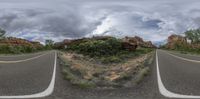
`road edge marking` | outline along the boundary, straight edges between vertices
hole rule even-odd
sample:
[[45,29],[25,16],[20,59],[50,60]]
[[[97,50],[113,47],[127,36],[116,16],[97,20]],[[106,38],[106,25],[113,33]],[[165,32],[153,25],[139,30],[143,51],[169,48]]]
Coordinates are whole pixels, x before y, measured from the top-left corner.
[[48,54],[50,53],[46,53],[44,54],[43,54],[33,57],[27,59],[14,61],[0,61],[0,63],[16,63],[23,62],[35,59],[43,56]]
[[200,98],[200,96],[186,95],[185,95],[174,93],[166,89],[166,88],[162,82],[159,69],[158,57],[157,50],[156,51],[156,60],[157,74],[157,79],[159,91],[162,95],[168,98]]
[[48,88],[43,91],[35,94],[27,95],[23,95],[9,96],[0,96],[0,99],[2,99],[15,98],[15,99],[20,98],[21,99],[21,98],[25,99],[30,98],[40,98],[48,96],[52,94],[54,89],[56,74],[57,60],[57,53],[55,50],[55,57],[54,64],[54,68],[51,81],[48,87],[46,87]]
[[[0,58],[8,58],[21,57],[29,55],[38,55],[36,54],[40,55],[45,52],[46,53],[48,51],[40,51],[38,52],[27,53],[17,54],[7,54],[3,55],[5,54],[0,54]],[[49,52],[50,52],[50,51],[49,50]]]
[[170,53],[166,52],[168,54],[172,56],[186,61],[193,62],[200,63],[200,61],[196,60],[192,60],[192,59],[185,58],[175,55],[174,55]]

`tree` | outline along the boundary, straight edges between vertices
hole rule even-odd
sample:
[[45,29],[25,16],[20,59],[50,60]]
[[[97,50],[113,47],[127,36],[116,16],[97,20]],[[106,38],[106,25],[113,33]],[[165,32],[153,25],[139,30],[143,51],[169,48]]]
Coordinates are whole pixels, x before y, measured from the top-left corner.
[[0,28],[0,38],[1,38],[5,35],[6,31]]
[[54,41],[49,39],[45,41],[45,44],[48,49],[50,48],[51,49],[53,47],[54,43]]
[[190,41],[191,39],[191,43],[200,43],[200,29],[192,29],[194,30],[189,30],[185,32],[186,39],[187,37]]

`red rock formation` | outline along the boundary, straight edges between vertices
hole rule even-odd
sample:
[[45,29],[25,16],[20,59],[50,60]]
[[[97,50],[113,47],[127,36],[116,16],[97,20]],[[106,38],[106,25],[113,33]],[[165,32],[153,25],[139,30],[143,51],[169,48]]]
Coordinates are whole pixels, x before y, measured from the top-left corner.
[[187,43],[187,39],[185,37],[178,35],[172,34],[174,35],[169,36],[167,41],[168,41],[166,45],[166,48],[171,49],[176,49],[174,48],[178,45],[186,45]]
[[149,41],[145,41],[141,38],[137,36],[133,37],[126,37],[122,39],[123,41],[136,44],[138,47],[152,48],[156,48],[156,46],[151,43],[153,42]]
[[106,40],[112,38],[111,36],[95,36],[89,39],[101,40]]
[[147,41],[145,42],[144,42],[142,46],[148,48],[156,48],[155,44],[154,46],[153,43],[151,41]]
[[95,36],[91,38],[86,38],[74,39],[70,40],[72,39],[66,39],[61,42],[58,42],[54,44],[54,47],[60,49],[62,49],[68,46],[69,45],[73,44],[77,44],[81,42],[84,42],[88,40],[106,40],[113,37],[108,36]]
[[136,44],[127,42],[122,42],[122,47],[127,50],[131,51],[135,51],[137,47],[137,44],[135,43]]
[[32,42],[24,39],[12,37],[7,37],[9,38],[1,39],[0,40],[0,45],[5,45],[18,46],[24,45],[25,46],[31,46],[36,48],[43,47],[42,43],[41,45],[40,42]]
[[[126,37],[122,39],[122,46],[125,50],[126,49],[133,51],[139,46],[140,47],[152,48],[156,48],[157,47],[153,45],[151,41],[143,41],[143,39],[137,36],[133,37]],[[84,42],[90,40],[106,40],[113,37],[108,36],[96,36],[91,38],[86,38],[76,39],[72,40],[66,39],[61,42],[58,42],[54,44],[55,48],[63,49],[64,48],[68,45],[73,44],[77,44],[81,42]]]

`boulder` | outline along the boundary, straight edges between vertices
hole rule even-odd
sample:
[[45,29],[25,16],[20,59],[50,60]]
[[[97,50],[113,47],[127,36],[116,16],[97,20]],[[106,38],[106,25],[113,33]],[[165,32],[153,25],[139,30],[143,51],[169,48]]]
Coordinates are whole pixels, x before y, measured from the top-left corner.
[[137,44],[135,43],[123,42],[122,43],[122,47],[127,50],[131,51],[135,51],[137,47]]

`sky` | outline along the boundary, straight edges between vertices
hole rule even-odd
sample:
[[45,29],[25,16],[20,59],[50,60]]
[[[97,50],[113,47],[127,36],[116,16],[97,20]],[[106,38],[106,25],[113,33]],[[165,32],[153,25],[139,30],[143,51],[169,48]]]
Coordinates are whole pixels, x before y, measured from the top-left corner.
[[114,36],[120,38],[127,36],[140,36],[145,40],[149,40],[155,43],[166,41],[167,37],[172,34],[178,34],[183,35],[184,31],[191,29],[196,29],[200,27],[200,0],[0,0],[0,27],[6,30],[7,32],[6,36],[12,36],[26,39],[30,40],[43,42],[47,39],[51,39],[55,41],[61,41],[64,39],[74,39],[83,37],[87,37],[103,35],[107,35]]

